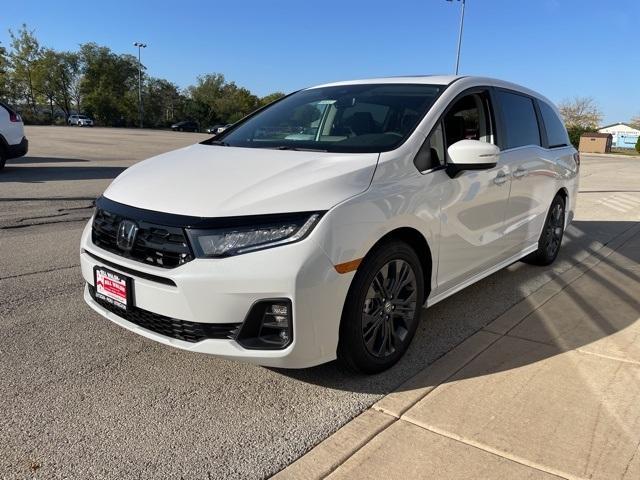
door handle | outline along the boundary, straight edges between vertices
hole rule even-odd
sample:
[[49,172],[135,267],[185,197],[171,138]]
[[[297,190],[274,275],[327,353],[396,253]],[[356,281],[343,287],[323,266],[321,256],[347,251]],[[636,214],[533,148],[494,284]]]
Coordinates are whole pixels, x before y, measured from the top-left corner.
[[508,179],[508,176],[503,172],[499,172],[495,178],[494,179],[494,183],[497,185],[501,185],[505,183]]
[[527,171],[526,169],[518,168],[512,174],[514,178],[519,179],[527,175]]

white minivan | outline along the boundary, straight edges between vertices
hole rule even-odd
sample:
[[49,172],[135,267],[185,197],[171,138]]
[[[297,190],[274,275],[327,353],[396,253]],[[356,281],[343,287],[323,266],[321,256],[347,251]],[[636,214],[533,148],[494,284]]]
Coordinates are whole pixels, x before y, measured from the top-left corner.
[[212,139],[140,162],[119,175],[96,202],[96,210],[81,239],[81,262],[86,302],[98,313],[133,332],[174,347],[276,367],[303,368],[338,359],[359,372],[374,373],[390,367],[405,353],[417,328],[420,311],[521,258],[538,265],[549,265],[557,256],[566,226],[572,220],[578,186],[579,158],[551,101],[528,89],[496,79],[458,76],[420,76],[338,82],[300,90],[258,110]]

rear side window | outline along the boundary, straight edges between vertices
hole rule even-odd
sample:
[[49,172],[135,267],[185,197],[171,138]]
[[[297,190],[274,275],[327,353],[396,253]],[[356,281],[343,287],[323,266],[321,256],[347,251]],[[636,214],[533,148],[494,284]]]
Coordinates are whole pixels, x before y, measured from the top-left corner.
[[498,90],[496,95],[501,107],[502,113],[502,118],[506,135],[504,148],[508,149],[513,148],[531,145],[541,145],[540,140],[540,134],[534,104],[531,98],[521,95],[509,92]]
[[544,102],[538,101],[547,136],[548,146],[550,148],[560,147],[569,145],[569,140],[568,135],[563,123],[550,105]]
[[10,107],[6,104],[2,102],[0,102],[0,107],[4,108],[8,113],[12,114],[16,114],[16,112]]

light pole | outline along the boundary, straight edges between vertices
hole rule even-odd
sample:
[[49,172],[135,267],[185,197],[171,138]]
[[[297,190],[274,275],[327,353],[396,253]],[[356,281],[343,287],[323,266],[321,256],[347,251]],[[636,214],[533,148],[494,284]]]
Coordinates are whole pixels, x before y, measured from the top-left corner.
[[[459,32],[458,39],[457,50],[456,63],[455,74],[458,75],[459,69],[460,57],[462,38],[464,22],[465,4],[465,0],[457,0],[462,2],[462,3]],[[446,0],[450,2],[453,2],[453,0]]]
[[140,128],[143,128],[143,108],[141,86],[141,49],[147,47],[147,45],[143,43],[139,42],[134,42],[134,46],[138,47],[138,66],[139,94],[139,124]]

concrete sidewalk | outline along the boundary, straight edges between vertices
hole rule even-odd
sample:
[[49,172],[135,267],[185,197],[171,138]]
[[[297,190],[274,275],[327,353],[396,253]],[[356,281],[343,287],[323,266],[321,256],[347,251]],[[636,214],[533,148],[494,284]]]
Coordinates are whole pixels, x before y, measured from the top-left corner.
[[640,479],[640,259],[640,224],[636,224],[610,243],[535,292],[353,420],[275,477],[279,480],[327,478],[335,479],[494,478]]

